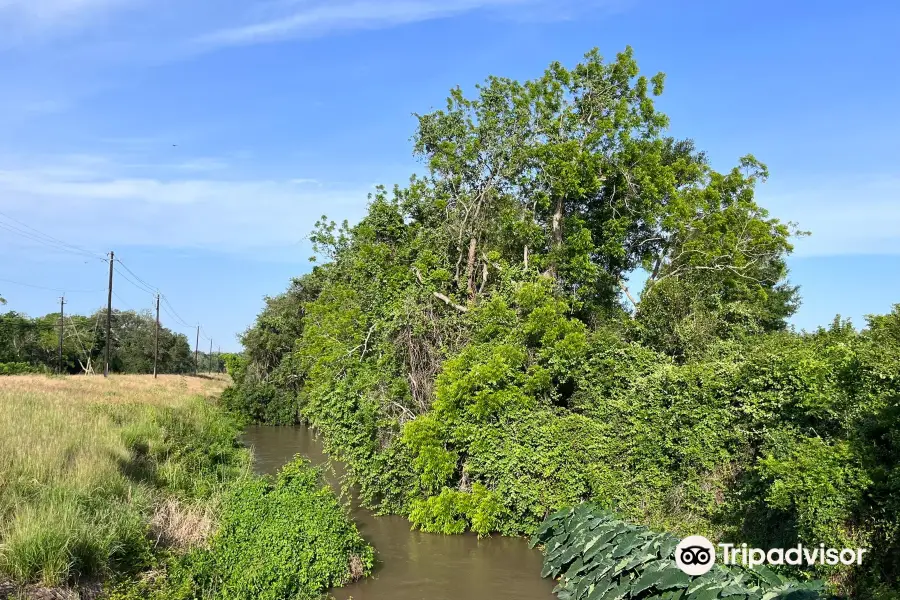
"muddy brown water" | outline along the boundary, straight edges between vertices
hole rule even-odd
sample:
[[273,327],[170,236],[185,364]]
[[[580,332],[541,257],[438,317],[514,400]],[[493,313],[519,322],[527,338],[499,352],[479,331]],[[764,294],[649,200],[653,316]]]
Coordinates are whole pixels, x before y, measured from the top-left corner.
[[[395,516],[376,516],[352,502],[352,515],[365,539],[375,547],[378,563],[373,575],[353,584],[331,592],[338,600],[505,600],[554,600],[552,581],[540,577],[542,557],[539,551],[530,549],[524,539],[495,536],[479,540],[474,534],[444,536],[413,531],[407,519]],[[304,426],[292,427],[254,426],[245,431],[244,442],[253,449],[254,469],[261,474],[272,474],[298,454],[306,456],[315,465],[327,464],[329,460],[314,432]],[[338,489],[342,471],[340,463],[331,460],[331,472],[327,477],[329,484]]]

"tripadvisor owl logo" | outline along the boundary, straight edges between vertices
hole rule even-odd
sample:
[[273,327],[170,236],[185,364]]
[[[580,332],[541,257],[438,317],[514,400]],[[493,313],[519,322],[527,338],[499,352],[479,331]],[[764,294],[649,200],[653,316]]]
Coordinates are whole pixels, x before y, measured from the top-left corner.
[[715,562],[716,554],[714,545],[705,537],[697,535],[693,535],[685,538],[676,546],[675,555],[676,565],[685,573],[692,576],[698,576],[707,573],[712,567]]

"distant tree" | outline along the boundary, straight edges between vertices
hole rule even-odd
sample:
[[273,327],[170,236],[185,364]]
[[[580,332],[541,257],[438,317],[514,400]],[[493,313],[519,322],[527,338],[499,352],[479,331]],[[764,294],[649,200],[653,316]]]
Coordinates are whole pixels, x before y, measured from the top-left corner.
[[[59,360],[60,313],[52,313],[33,319],[16,312],[0,313],[0,362],[20,362],[57,369]],[[156,320],[148,313],[114,310],[111,316],[110,368],[113,372],[136,373],[152,373]],[[102,310],[90,316],[66,315],[63,325],[63,372],[80,373],[96,370],[105,358],[106,332],[100,323],[105,323],[106,311]],[[188,373],[194,371],[193,354],[186,336],[161,327],[159,337],[159,356],[158,371],[162,373]]]

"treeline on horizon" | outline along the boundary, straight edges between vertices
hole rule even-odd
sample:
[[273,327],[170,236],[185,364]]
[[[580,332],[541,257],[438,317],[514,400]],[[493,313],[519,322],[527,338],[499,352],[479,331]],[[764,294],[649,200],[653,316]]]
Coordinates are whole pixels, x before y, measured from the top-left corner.
[[[30,372],[58,372],[59,366],[60,312],[33,318],[21,313],[10,311],[0,314],[0,374],[14,374]],[[154,362],[156,320],[149,312],[123,311],[114,309],[111,314],[110,329],[112,344],[110,348],[110,371],[115,373],[142,374],[152,373]],[[104,370],[106,342],[106,308],[91,315],[65,315],[63,326],[63,374],[95,373],[102,374]],[[194,351],[186,335],[159,326],[159,348],[157,372],[164,374],[186,374],[195,372]],[[199,371],[224,370],[224,361],[219,355],[200,352],[198,358]]]
[[[862,567],[817,567],[796,576],[827,578],[834,590],[860,597],[896,598],[900,573],[900,427],[900,305],[887,315],[870,317],[862,332],[841,319],[812,333],[792,331],[786,324],[801,302],[785,263],[798,229],[773,217],[755,201],[755,190],[769,175],[763,163],[747,155],[732,170],[717,172],[692,141],[667,135],[668,120],[653,103],[663,90],[664,75],[642,76],[629,48],[607,63],[593,50],[574,69],[555,63],[538,79],[522,82],[492,76],[470,96],[455,88],[443,109],[419,116],[414,148],[429,174],[371,196],[367,216],[354,226],[321,220],[312,236],[318,256],[325,259],[268,304],[243,337],[245,353],[229,361],[235,384],[223,397],[227,405],[257,421],[283,424],[307,421],[323,433],[329,453],[345,462],[365,504],[383,512],[402,514],[426,532],[533,533],[552,510],[588,500],[634,522],[681,535],[695,534],[762,547],[816,546],[870,548]],[[640,270],[648,275],[642,290],[629,289],[629,277]]]

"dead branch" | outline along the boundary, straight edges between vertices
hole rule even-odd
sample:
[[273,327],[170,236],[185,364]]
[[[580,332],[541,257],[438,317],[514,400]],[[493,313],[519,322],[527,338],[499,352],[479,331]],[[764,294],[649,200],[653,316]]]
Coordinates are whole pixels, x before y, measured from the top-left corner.
[[629,291],[626,285],[620,280],[618,284],[620,288],[625,294],[634,307],[637,308],[638,304]]
[[468,312],[468,308],[453,302],[450,298],[443,294],[435,291],[436,292],[432,292],[435,297],[441,300],[450,306],[461,312]]
[[369,329],[366,338],[364,342],[362,351],[360,357],[360,362],[362,361],[365,354],[366,353],[369,340],[374,330],[375,326],[374,323]]
[[389,401],[390,404],[400,409],[405,414],[409,416],[409,420],[415,420],[416,416],[412,411],[400,404],[395,401]]
[[482,264],[482,281],[478,289],[478,294],[481,294],[488,280],[488,265],[486,262]]
[[[447,296],[434,290],[431,294],[438,299],[442,300],[443,302],[461,312],[468,312],[468,308],[456,303]],[[412,267],[420,284],[424,284],[423,276],[417,267]]]
[[476,257],[477,239],[473,236],[470,240],[468,251],[468,255],[466,269],[468,298],[473,301],[476,295],[475,286],[475,265]]

